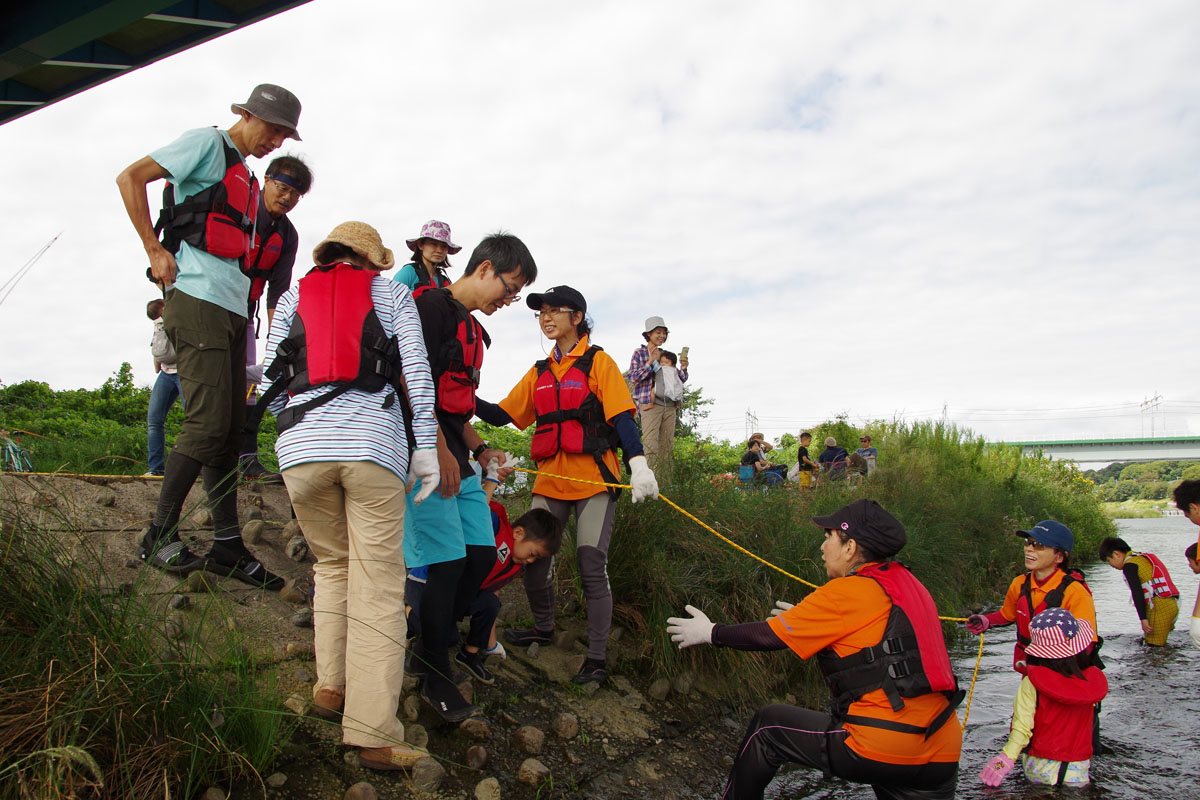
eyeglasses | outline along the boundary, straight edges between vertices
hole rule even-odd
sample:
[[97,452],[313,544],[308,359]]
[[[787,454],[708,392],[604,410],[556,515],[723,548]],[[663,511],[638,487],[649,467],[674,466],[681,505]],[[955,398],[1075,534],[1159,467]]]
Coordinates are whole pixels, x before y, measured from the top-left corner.
[[502,284],[506,292],[504,299],[509,301],[514,302],[520,299],[519,289],[515,289],[508,284],[500,273],[495,273],[495,274]]
[[535,320],[539,320],[543,317],[558,314],[568,314],[572,313],[573,309],[565,307],[548,307],[534,313]]
[[274,178],[267,179],[275,185],[276,189],[284,200],[293,197],[298,201],[304,196],[300,191],[293,187]]
[[1040,543],[1028,538],[1024,541],[1023,547],[1028,547],[1040,552],[1046,549],[1050,549],[1051,546]]

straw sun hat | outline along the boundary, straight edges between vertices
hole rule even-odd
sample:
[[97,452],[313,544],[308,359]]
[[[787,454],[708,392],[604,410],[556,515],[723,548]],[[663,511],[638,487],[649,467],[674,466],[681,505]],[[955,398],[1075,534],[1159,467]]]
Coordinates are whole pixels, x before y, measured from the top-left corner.
[[384,246],[377,230],[367,223],[352,221],[338,224],[329,235],[313,249],[314,264],[323,265],[331,262],[332,257],[325,257],[326,248],[332,244],[340,244],[346,246],[367,259],[374,268],[381,270],[391,269],[395,264],[394,252]]

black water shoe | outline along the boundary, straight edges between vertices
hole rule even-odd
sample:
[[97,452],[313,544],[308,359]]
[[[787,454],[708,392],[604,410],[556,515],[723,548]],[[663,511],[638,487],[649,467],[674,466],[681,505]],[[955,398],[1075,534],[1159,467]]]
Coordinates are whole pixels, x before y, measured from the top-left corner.
[[480,714],[480,708],[466,701],[455,685],[438,676],[431,676],[426,679],[420,691],[421,697],[428,702],[443,720],[453,723],[459,723],[468,718]]
[[548,644],[553,640],[554,630],[544,631],[539,630],[535,627],[524,629],[504,629],[504,639],[512,645],[527,647],[532,644]]
[[232,577],[255,587],[278,592],[286,584],[283,578],[270,572],[248,552],[240,556],[231,556],[215,547],[209,553],[204,565],[206,571],[226,577]]
[[492,685],[495,681],[495,675],[484,665],[482,652],[470,653],[465,650],[459,650],[455,657],[455,661],[465,667],[470,673],[473,678],[486,685]]
[[171,574],[185,575],[204,568],[206,560],[193,554],[176,535],[169,540],[159,536],[152,526],[146,532],[137,549],[139,559],[151,566]]
[[591,683],[603,684],[607,680],[608,674],[605,662],[586,658],[579,672],[571,679],[573,683],[580,685]]

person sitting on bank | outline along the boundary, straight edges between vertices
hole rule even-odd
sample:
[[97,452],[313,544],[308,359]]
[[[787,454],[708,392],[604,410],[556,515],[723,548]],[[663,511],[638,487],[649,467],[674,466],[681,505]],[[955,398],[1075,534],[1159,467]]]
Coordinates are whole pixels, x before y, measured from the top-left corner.
[[689,617],[667,619],[667,631],[680,648],[703,644],[758,651],[789,649],[803,660],[815,656],[831,692],[833,714],[783,704],[760,707],[749,724],[722,797],[727,800],[759,799],[783,762],[792,761],[850,781],[871,784],[877,797],[934,800],[954,798],[963,731],[954,710],[965,695],[956,684],[935,603],[927,590],[907,568],[893,559],[908,539],[903,525],[875,501],[863,499],[811,521],[825,531],[821,554],[829,580],[797,604],[776,603],[779,612],[767,621],[728,625],[712,623],[701,609],[686,605]]
[[841,480],[845,477],[848,460],[848,453],[846,449],[837,445],[836,439],[831,436],[825,439],[825,448],[818,457],[818,461],[826,477],[832,480]]
[[1099,557],[1111,567],[1122,572],[1128,585],[1147,645],[1164,646],[1178,616],[1178,600],[1179,594],[1166,567],[1158,557],[1151,553],[1136,553],[1123,539],[1116,537],[1106,537],[1099,547]]
[[877,448],[873,447],[870,434],[864,434],[860,439],[860,447],[855,450],[855,453],[864,459],[866,464],[866,474],[869,476],[875,472],[878,453]]

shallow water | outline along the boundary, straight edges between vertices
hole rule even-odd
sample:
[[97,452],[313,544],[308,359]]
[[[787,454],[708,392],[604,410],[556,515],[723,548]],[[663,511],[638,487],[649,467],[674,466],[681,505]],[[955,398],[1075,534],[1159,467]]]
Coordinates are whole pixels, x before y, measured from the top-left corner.
[[[1200,651],[1192,646],[1187,630],[1199,580],[1188,568],[1182,550],[1197,539],[1197,528],[1181,516],[1158,519],[1120,520],[1121,535],[1135,550],[1153,552],[1163,560],[1181,593],[1179,618],[1165,648],[1149,648],[1141,643],[1141,630],[1122,574],[1100,562],[1084,570],[1094,595],[1110,692],[1101,709],[1101,740],[1110,751],[1092,758],[1091,785],[1081,790],[1059,790],[1028,784],[1017,766],[997,789],[978,781],[979,770],[1005,743],[1019,676],[1010,668],[1015,629],[1012,625],[988,633],[965,734],[957,798],[1107,798],[1126,800],[1195,800],[1200,797]],[[768,791],[768,797],[861,800],[875,797],[870,788],[834,780],[824,781],[812,770],[798,770],[780,776]],[[978,645],[956,651],[956,670],[963,685],[969,685]]]

